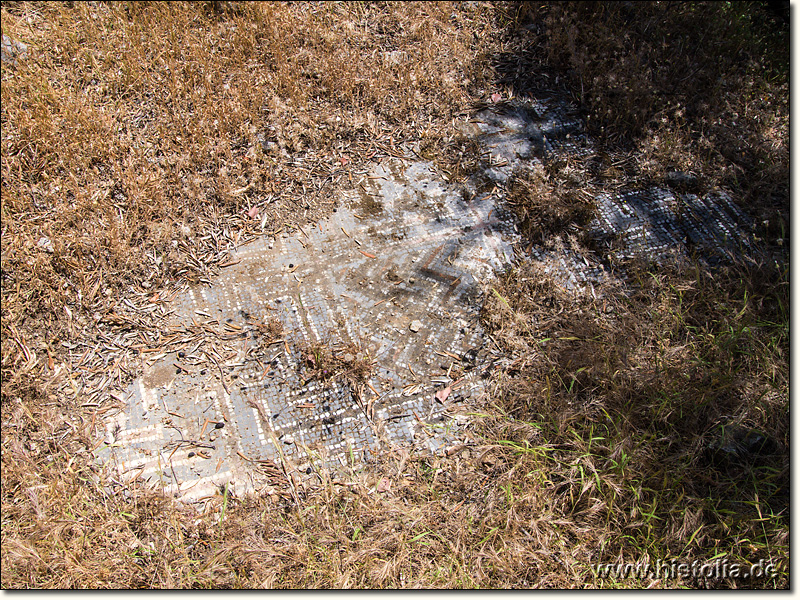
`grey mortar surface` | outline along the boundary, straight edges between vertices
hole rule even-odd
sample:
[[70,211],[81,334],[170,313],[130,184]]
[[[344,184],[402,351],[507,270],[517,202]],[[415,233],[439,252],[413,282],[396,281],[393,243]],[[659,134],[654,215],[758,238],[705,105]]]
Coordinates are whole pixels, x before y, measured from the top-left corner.
[[[643,253],[652,260],[698,248],[710,260],[747,247],[747,220],[724,193],[697,196],[656,188],[596,196],[597,216],[588,228],[600,245],[614,239],[605,256],[582,256],[533,248],[525,258],[515,222],[501,204],[503,184],[516,171],[567,153],[586,156],[593,151],[582,124],[563,103],[538,99],[486,108],[463,126],[491,155],[486,175],[498,184],[493,193],[476,194],[475,187],[448,184],[429,162],[389,158],[369,171],[329,218],[275,238],[263,237],[237,249],[232,262],[212,285],[188,287],[171,301],[171,326],[174,331],[206,328],[226,334],[216,350],[188,342],[185,351],[144,359],[143,374],[128,390],[125,408],[106,419],[107,440],[101,455],[123,480],[141,477],[188,501],[210,496],[227,483],[237,493],[262,492],[271,486],[261,467],[267,463],[283,464],[300,476],[369,462],[391,447],[413,452],[439,452],[460,441],[465,414],[485,401],[484,378],[495,356],[478,320],[485,286],[497,272],[522,259],[544,262],[567,287],[579,287],[608,276],[604,263],[612,252],[623,258]],[[369,383],[356,390],[342,383],[305,379],[303,348],[321,346],[342,359],[375,361]],[[263,339],[256,325],[278,318],[285,333],[278,341]],[[450,395],[441,401],[435,395],[447,387]]]

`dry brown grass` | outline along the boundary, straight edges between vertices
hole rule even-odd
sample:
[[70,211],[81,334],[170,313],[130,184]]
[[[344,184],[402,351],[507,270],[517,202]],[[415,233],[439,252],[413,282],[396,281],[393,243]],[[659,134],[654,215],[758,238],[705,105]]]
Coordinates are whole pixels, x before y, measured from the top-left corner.
[[788,99],[789,29],[760,2],[735,2],[722,5],[711,2],[681,3],[659,2],[548,3],[517,2],[511,7],[519,25],[531,28],[517,30],[526,60],[516,63],[518,70],[505,68],[501,73],[518,83],[537,70],[529,67],[544,63],[559,70],[563,82],[588,115],[588,126],[594,137],[612,147],[624,144],[636,151],[639,177],[661,183],[670,169],[696,174],[705,190],[718,186],[736,190],[738,199],[761,222],[768,219],[761,232],[772,242],[788,230]]
[[541,245],[553,236],[577,231],[588,224],[594,216],[589,174],[583,161],[567,158],[550,161],[546,167],[538,166],[512,178],[507,187],[507,203],[515,212],[520,222],[520,231],[526,239]]
[[[492,402],[470,428],[473,443],[445,458],[392,456],[335,481],[324,478],[293,497],[235,498],[221,492],[203,515],[141,487],[105,486],[93,457],[92,414],[82,409],[80,396],[59,393],[68,365],[60,342],[100,336],[123,298],[158,293],[175,280],[212,278],[231,244],[315,219],[331,208],[358,168],[413,141],[444,163],[453,180],[476,170],[475,146],[457,137],[450,121],[499,81],[520,86],[547,60],[567,68],[572,90],[580,89],[610,140],[634,127],[643,161],[622,173],[612,146],[596,166],[573,164],[574,180],[547,171],[537,180],[517,182],[516,207],[543,240],[585,218],[575,189],[657,177],[668,168],[689,169],[749,200],[759,190],[776,193],[765,238],[776,237],[788,163],[786,89],[746,71],[751,85],[740,96],[726,79],[727,100],[743,118],[739,136],[720,119],[719,104],[700,114],[711,119],[706,130],[680,118],[678,105],[664,113],[664,125],[646,130],[662,113],[636,113],[642,96],[637,86],[611,117],[601,114],[616,83],[588,76],[615,69],[577,50],[599,41],[631,53],[629,38],[617,35],[625,9],[552,4],[545,12],[511,3],[474,8],[448,3],[239,3],[232,11],[202,3],[4,3],[2,31],[30,45],[30,57],[2,75],[2,587],[546,587],[679,585],[675,580],[607,582],[595,579],[588,565],[596,561],[708,558],[723,551],[730,560],[771,559],[779,563],[779,578],[752,584],[769,588],[788,586],[788,270],[706,272],[641,270],[631,293],[609,290],[605,301],[570,295],[534,269],[499,278],[486,303],[485,324],[509,356],[494,372]],[[763,430],[778,443],[773,453],[745,463],[719,466],[703,451],[723,417]],[[350,370],[341,350],[313,360],[308,372]],[[536,32],[520,26],[540,20],[551,27],[550,47],[525,37]],[[652,8],[676,29],[687,8]],[[533,192],[552,199],[544,216],[523,200]],[[718,149],[744,139],[745,162]],[[691,587],[743,585],[739,581],[680,581]],[[632,16],[632,29],[648,31],[658,22]],[[632,76],[625,55],[617,76]],[[146,322],[120,323],[113,327],[143,328]],[[761,89],[769,106],[754,103]],[[702,153],[704,134],[714,148]],[[281,333],[265,323],[264,336]]]
[[301,349],[305,371],[304,376],[305,382],[312,379],[340,381],[355,386],[363,385],[374,371],[374,363],[372,357],[357,344],[352,343],[344,345],[307,345]]
[[[589,525],[598,538],[597,557],[618,556],[620,560],[706,560],[715,554],[744,561],[774,560],[788,570],[788,499],[789,481],[787,280],[781,270],[737,267],[710,274],[697,267],[635,270],[636,285],[628,294],[611,288],[576,297],[553,282],[539,267],[529,266],[506,275],[488,298],[487,324],[513,359],[504,368],[496,404],[506,414],[537,427],[538,439],[518,445],[518,452],[538,455],[539,473],[547,473],[551,490],[563,495],[570,517]],[[769,435],[774,443],[741,460],[720,463],[712,448],[722,427],[741,425]],[[731,582],[697,581],[692,586],[728,586]],[[787,580],[780,578],[765,585],[785,585]]]
[[[365,159],[393,151],[400,143],[430,135],[464,104],[466,82],[476,64],[466,23],[471,14],[437,5],[329,5],[243,4],[235,14],[210,13],[206,4],[112,4],[8,3],[3,10],[3,31],[30,44],[33,56],[16,70],[3,68],[3,239],[4,289],[26,288],[24,307],[6,297],[8,310],[46,321],[51,330],[62,316],[64,304],[101,312],[132,283],[146,282],[155,289],[177,275],[196,280],[206,273],[186,256],[194,251],[203,264],[219,262],[219,245],[196,239],[211,229],[225,231],[224,241],[237,239],[255,226],[242,211],[261,208],[255,219],[269,230],[288,229],[331,208],[339,189]],[[52,242],[52,254],[35,245],[44,237]]]

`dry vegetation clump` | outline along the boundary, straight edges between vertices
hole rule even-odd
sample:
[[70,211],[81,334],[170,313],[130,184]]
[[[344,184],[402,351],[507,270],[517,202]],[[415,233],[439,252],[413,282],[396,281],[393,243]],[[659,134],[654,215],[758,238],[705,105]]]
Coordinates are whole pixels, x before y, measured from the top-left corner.
[[459,133],[449,138],[426,138],[421,144],[419,154],[424,159],[434,161],[440,169],[450,181],[463,181],[469,178],[477,177],[479,178],[488,165],[485,155],[482,154],[478,141]]
[[773,13],[764,2],[696,3],[646,2],[562,2],[550,3],[516,2],[509,10],[515,23],[517,52],[505,52],[497,63],[498,73],[511,89],[523,89],[534,76],[541,77],[542,65],[556,69],[564,85],[588,114],[588,127],[593,136],[611,148],[624,144],[636,151],[638,176],[661,183],[668,179],[671,170],[695,175],[705,190],[717,186],[736,191],[737,200],[758,220],[763,236],[771,243],[788,232],[788,89],[789,37],[788,14]]
[[[714,555],[742,561],[774,560],[782,566],[780,578],[754,585],[781,586],[788,582],[789,483],[787,275],[776,268],[747,270],[742,266],[710,274],[696,267],[637,271],[635,288],[627,294],[612,290],[577,298],[553,282],[539,267],[530,266],[506,275],[488,299],[485,322],[514,358],[504,367],[496,402],[503,412],[538,429],[537,439],[517,449],[537,456],[536,472],[548,474],[547,495],[569,499],[558,516],[585,523],[604,538],[596,549],[595,560],[707,560]],[[758,437],[762,442],[738,454],[720,452],[725,429]],[[690,585],[732,586],[731,581],[693,581]]]
[[373,359],[358,344],[350,343],[351,344],[333,346],[325,344],[316,344],[306,345],[300,349],[305,368],[304,380],[307,382],[316,379],[324,381],[340,381],[353,386],[363,385],[375,369]]
[[538,166],[512,177],[507,186],[507,203],[514,211],[520,221],[520,231],[524,237],[534,243],[541,244],[554,237],[578,231],[590,222],[595,213],[591,200],[589,174],[585,165],[579,160],[570,157],[550,161],[544,166]]

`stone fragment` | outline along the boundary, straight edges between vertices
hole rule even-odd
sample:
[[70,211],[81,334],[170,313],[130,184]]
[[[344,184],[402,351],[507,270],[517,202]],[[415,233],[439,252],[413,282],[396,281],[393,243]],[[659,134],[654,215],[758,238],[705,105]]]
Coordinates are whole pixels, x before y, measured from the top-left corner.
[[679,171],[668,171],[665,177],[665,180],[667,184],[683,189],[690,190],[695,188],[698,186],[699,182],[698,178],[692,174]]
[[13,67],[17,65],[17,58],[24,59],[27,54],[27,45],[21,42],[12,39],[5,34],[2,34],[2,48],[0,54],[0,61]]
[[731,466],[755,461],[775,453],[778,448],[776,441],[761,431],[734,423],[722,423],[713,431],[711,440],[707,447],[707,451],[712,463],[718,466]]
[[407,52],[397,51],[386,51],[381,54],[385,64],[390,65],[397,65],[402,63],[406,61],[408,57]]
[[43,236],[37,241],[37,246],[41,248],[49,253],[53,253],[54,249],[51,240],[47,236]]
[[422,324],[420,320],[415,320],[410,323],[409,328],[412,332],[416,333],[422,328]]

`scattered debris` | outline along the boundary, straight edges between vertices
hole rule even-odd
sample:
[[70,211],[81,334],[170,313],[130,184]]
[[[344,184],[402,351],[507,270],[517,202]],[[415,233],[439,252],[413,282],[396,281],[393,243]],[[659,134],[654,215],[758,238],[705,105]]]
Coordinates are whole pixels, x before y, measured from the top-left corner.
[[[498,202],[503,194],[479,193],[479,177],[460,184],[445,182],[432,164],[406,157],[385,160],[365,172],[357,191],[344,197],[336,212],[313,227],[275,237],[261,236],[214,259],[226,267],[213,281],[209,270],[202,286],[184,284],[166,299],[146,296],[143,308],[131,303],[103,318],[123,322],[157,318],[159,333],[142,352],[146,359],[145,375],[128,390],[128,404],[116,445],[110,450],[121,470],[157,463],[159,451],[185,438],[205,419],[227,423],[217,448],[204,450],[230,467],[213,475],[249,489],[245,476],[250,466],[237,458],[239,450],[260,459],[300,465],[312,459],[332,469],[353,459],[364,461],[386,449],[400,446],[431,452],[459,441],[459,427],[437,432],[430,424],[449,417],[452,406],[481,402],[486,362],[496,351],[477,322],[485,282],[523,257],[546,265],[567,288],[591,288],[607,276],[601,257],[578,255],[565,248],[545,248],[523,243],[513,216]],[[586,231],[597,239],[624,234],[624,241],[608,251],[623,257],[645,252],[663,255],[679,246],[681,236],[695,237],[711,251],[748,243],[739,226],[745,220],[726,197],[689,198],[654,188],[592,197],[598,211]],[[539,167],[558,153],[586,155],[592,146],[564,105],[511,99],[472,117],[472,133],[491,157],[485,173],[497,191],[518,171]],[[161,405],[177,406],[183,418],[168,428],[158,422]],[[174,467],[182,481],[211,476],[215,461],[205,471]],[[381,210],[361,213],[363,193],[380,200]],[[361,368],[367,391],[340,378]],[[274,318],[281,334],[264,338],[264,324]],[[356,358],[355,348],[372,358],[366,363]],[[254,219],[259,214],[254,206],[245,216]],[[183,352],[176,370],[174,352]],[[447,386],[434,391],[434,380]],[[203,485],[191,493],[203,494]]]
[[49,253],[53,253],[54,249],[53,245],[51,241],[48,237],[44,236],[37,241],[37,246],[43,249]]

